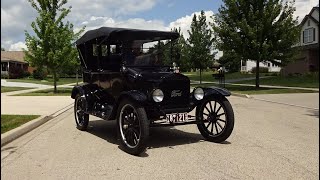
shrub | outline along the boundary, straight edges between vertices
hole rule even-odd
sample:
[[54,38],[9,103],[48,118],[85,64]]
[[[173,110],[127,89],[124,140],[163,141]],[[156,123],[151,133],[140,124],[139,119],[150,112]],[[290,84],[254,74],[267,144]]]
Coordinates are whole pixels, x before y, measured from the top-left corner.
[[[259,73],[268,73],[269,71],[270,70],[266,67],[259,67]],[[251,71],[253,73],[257,72],[256,71],[256,67],[253,67]]]
[[23,77],[27,77],[31,76],[31,73],[27,71],[24,71],[23,73]]
[[32,73],[34,79],[38,79],[42,80],[46,78],[47,74],[42,70],[41,69],[37,69],[33,71],[33,75]]
[[8,79],[9,78],[8,74],[1,74],[1,78],[4,79]]

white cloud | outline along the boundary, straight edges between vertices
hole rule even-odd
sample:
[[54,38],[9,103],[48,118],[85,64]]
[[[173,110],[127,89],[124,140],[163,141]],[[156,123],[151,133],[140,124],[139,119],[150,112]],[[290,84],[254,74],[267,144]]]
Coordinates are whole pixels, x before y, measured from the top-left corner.
[[299,16],[298,21],[301,22],[302,20],[305,16],[306,15],[311,11],[311,9],[319,4],[319,1],[317,0],[296,0],[295,4],[296,10],[294,14],[295,17]]
[[10,45],[9,50],[10,51],[22,51],[22,48],[27,49],[27,47],[24,42],[20,42],[22,41],[15,43]]
[[[181,32],[185,38],[187,38],[189,37],[188,30],[190,30],[190,27],[194,14],[196,14],[196,16],[200,15],[200,12],[195,12],[190,15],[186,15],[185,17],[182,17],[173,22],[172,22],[169,24],[169,28],[174,28],[174,27],[178,28],[179,27],[181,28]],[[213,11],[205,11],[205,14],[207,23],[212,22],[213,22],[212,18],[210,17],[214,14]]]

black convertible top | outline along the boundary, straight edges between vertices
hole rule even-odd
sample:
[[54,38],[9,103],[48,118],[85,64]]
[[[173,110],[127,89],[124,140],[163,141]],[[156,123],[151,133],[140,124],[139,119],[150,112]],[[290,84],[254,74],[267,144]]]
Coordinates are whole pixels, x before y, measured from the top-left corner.
[[179,37],[179,33],[175,32],[166,31],[148,30],[134,29],[122,28],[106,27],[102,27],[97,29],[87,31],[81,38],[76,41],[76,44],[79,45],[91,40],[98,38],[101,38],[108,41],[112,41],[119,40],[123,41],[144,40],[154,40],[175,39]]

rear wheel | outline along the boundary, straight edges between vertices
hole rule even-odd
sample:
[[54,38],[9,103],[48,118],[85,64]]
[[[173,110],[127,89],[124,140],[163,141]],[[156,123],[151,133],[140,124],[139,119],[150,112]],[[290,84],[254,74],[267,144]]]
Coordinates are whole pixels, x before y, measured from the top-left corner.
[[128,100],[123,100],[120,104],[118,112],[117,124],[120,137],[120,144],[123,150],[128,153],[134,155],[138,155],[143,152],[146,148],[146,142],[149,136],[149,122],[144,108]]
[[75,118],[77,129],[78,129],[83,131],[87,129],[89,120],[89,114],[86,114],[85,112],[86,106],[86,102],[85,98],[79,95],[78,94],[75,98],[74,111]]
[[197,109],[197,119],[198,123],[197,125],[199,130],[203,137],[210,141],[219,143],[225,141],[231,134],[233,130],[234,124],[234,115],[232,107],[228,100],[224,97],[211,97],[203,102]]

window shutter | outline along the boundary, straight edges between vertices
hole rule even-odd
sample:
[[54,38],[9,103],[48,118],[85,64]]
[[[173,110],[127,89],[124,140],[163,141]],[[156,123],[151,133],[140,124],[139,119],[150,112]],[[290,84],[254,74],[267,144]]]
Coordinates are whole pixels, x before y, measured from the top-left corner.
[[315,41],[315,28],[313,28],[313,41]]
[[305,29],[303,32],[303,43],[305,43]]

